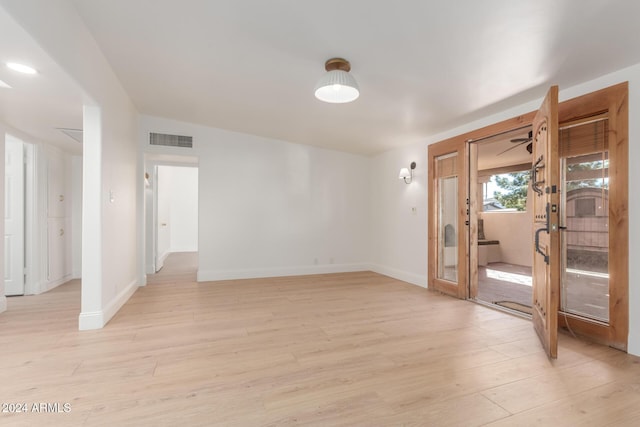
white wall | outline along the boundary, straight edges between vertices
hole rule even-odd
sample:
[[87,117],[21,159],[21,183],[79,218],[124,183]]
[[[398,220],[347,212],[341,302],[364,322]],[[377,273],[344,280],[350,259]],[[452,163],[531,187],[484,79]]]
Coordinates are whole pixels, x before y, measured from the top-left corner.
[[[418,284],[426,284],[427,246],[427,213],[418,211],[417,221],[409,221],[407,209],[413,202],[426,207],[427,193],[424,178],[418,179],[418,184],[412,190],[399,186],[391,185],[390,179],[381,177],[390,177],[411,161],[416,161],[420,172],[426,175],[427,148],[429,144],[529,112],[537,109],[543,100],[539,99],[431,137],[421,143],[383,153],[372,158],[372,206],[374,210],[372,217],[373,259],[377,271]],[[561,88],[560,101],[566,100],[629,80],[629,125],[630,183],[640,182],[640,168],[633,167],[640,159],[640,121],[634,120],[640,108],[640,64],[570,88]],[[630,243],[629,248],[630,270],[629,292],[630,308],[628,352],[640,356],[640,263],[632,261],[640,258],[640,193],[629,192]],[[408,191],[416,191],[409,197]]]
[[[427,177],[426,146],[416,144],[383,153],[371,159],[370,191],[371,233],[371,252],[372,270],[421,286],[427,287],[427,246],[426,242],[427,230]],[[397,178],[401,167],[409,167],[412,161],[417,162],[412,183],[408,184]],[[412,207],[416,207],[416,213],[412,212]]]
[[194,252],[198,250],[198,169],[193,167],[176,167],[172,167],[172,175],[168,190],[170,191],[170,252]]
[[141,141],[146,144],[149,131],[194,136],[194,150],[164,149],[145,146],[147,152],[160,152],[166,150],[172,154],[195,155],[199,158],[199,264],[198,281],[210,280],[364,270],[368,269],[369,249],[369,159],[365,157],[258,137],[158,118],[141,116]]
[[142,181],[137,164],[137,112],[75,8],[70,0],[51,0],[46,2],[30,0],[17,1],[2,0],[0,4],[78,84],[86,93],[83,122],[84,136],[83,159],[83,224],[82,259],[83,269],[82,292],[82,309],[79,320],[81,329],[93,329],[102,327],[135,291],[139,274],[136,270],[140,265],[136,224],[136,196],[138,185]]

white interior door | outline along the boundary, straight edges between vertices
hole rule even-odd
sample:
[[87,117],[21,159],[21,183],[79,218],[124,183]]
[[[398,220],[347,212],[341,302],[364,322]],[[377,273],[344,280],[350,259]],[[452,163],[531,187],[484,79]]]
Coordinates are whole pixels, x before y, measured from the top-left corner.
[[5,295],[24,295],[24,278],[24,162],[23,141],[7,135],[5,141],[5,279]]
[[163,268],[164,262],[170,252],[170,240],[171,236],[170,225],[170,193],[166,191],[171,180],[172,167],[168,166],[156,166],[155,192],[156,206],[156,272]]

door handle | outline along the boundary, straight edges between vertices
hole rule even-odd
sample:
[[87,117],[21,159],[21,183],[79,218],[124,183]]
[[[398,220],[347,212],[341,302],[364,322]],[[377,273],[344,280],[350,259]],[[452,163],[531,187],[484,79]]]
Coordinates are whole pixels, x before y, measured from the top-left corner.
[[536,230],[534,242],[535,246],[535,252],[540,254],[543,256],[544,260],[547,265],[549,264],[549,255],[542,251],[540,248],[539,236],[542,231],[549,233],[550,221],[550,205],[548,202],[546,205],[546,226]]
[[539,240],[539,234],[544,231],[548,233],[548,228],[544,227],[544,228],[537,229],[535,233],[535,249],[536,253],[538,253],[542,255],[546,264],[549,264],[549,256],[540,249]]
[[538,185],[543,184],[546,182],[544,180],[540,181],[537,180],[537,172],[539,168],[544,168],[545,166],[541,164],[543,160],[543,156],[540,156],[537,160],[533,165],[531,171],[531,178],[532,188],[534,192],[541,196],[543,194],[543,190]]

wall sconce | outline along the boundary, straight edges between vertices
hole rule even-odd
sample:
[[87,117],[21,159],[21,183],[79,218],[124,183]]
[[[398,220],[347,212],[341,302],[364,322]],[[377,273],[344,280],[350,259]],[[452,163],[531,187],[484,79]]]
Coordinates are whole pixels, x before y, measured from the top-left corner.
[[416,167],[416,163],[412,162],[410,165],[410,169],[406,168],[401,168],[399,175],[399,179],[404,179],[404,180],[406,184],[410,184],[412,181],[413,175],[413,171]]

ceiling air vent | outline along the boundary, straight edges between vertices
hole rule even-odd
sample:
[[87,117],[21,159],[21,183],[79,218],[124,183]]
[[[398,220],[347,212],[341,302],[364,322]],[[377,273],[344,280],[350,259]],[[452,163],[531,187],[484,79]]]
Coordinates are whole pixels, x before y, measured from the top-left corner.
[[83,130],[81,129],[65,128],[55,128],[60,131],[77,142],[82,143],[83,141]]
[[193,148],[193,136],[186,136],[165,134],[155,133],[150,133],[150,144],[153,145],[165,146],[185,148]]

